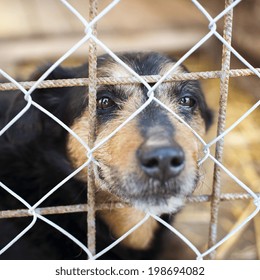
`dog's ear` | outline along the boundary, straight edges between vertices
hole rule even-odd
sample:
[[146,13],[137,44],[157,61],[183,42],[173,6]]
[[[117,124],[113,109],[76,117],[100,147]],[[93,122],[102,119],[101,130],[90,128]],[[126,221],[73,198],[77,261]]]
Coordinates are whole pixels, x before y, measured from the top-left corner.
[[[81,113],[87,102],[86,93],[86,88],[82,87],[66,87],[62,88],[36,89],[31,96],[33,101],[38,104],[63,122],[67,125],[70,125],[77,116]],[[6,131],[6,137],[11,143],[18,144],[28,143],[40,137],[48,135],[53,141],[65,131],[55,121],[32,104],[30,108]],[[80,68],[75,68],[71,69],[67,68],[57,67],[46,79],[50,80],[59,79],[75,78],[82,75]],[[10,121],[26,107],[27,103],[24,98],[24,95],[20,92],[16,92],[16,96],[7,115],[6,123]],[[34,73],[31,79],[37,80],[49,67],[44,67]]]

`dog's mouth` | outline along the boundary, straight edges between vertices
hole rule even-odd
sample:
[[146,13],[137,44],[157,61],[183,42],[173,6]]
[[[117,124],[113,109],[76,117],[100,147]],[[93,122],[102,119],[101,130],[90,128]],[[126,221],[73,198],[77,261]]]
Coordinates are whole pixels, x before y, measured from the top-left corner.
[[150,179],[146,181],[140,179],[137,184],[134,179],[129,178],[121,187],[118,194],[131,204],[136,207],[144,211],[148,211],[157,214],[170,213],[174,213],[184,206],[186,197],[192,193],[194,189],[197,184],[197,176],[192,178],[190,177],[186,178],[180,174],[180,176],[169,180],[164,182],[154,179]]
[[[118,172],[110,169],[109,176],[105,175],[109,173],[103,171],[103,167],[97,167],[96,172],[99,181],[98,185],[100,189],[110,193],[118,198],[119,200],[129,204],[146,212],[150,212],[155,214],[174,213],[184,206],[186,197],[192,193],[196,186],[198,181],[198,177],[196,171],[194,174],[190,173],[188,177],[183,174],[166,181],[162,181],[133,173],[126,176],[119,176]],[[105,178],[109,177],[109,181]],[[107,166],[105,169],[108,170]]]

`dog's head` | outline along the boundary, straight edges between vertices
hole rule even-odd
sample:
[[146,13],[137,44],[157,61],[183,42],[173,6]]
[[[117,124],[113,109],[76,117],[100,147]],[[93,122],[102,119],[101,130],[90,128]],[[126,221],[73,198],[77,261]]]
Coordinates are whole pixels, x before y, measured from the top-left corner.
[[[203,135],[206,129],[210,126],[212,118],[211,112],[207,107],[204,96],[197,81],[164,82],[154,90],[154,97],[164,104],[169,110],[161,106],[156,100],[152,100],[137,116],[130,121],[108,140],[95,150],[93,156],[98,163],[95,167],[95,179],[97,190],[108,194],[132,205],[142,210],[158,214],[175,212],[183,206],[186,197],[192,193],[196,186],[199,178],[198,158],[201,146],[199,141],[187,126],[174,115],[171,110],[191,126],[198,134]],[[97,93],[97,122],[95,146],[112,133],[129,117],[141,107],[148,99],[147,88],[141,84],[122,84],[120,85],[99,85]],[[154,53],[119,54],[121,59],[139,75],[164,75],[176,62],[168,57]],[[107,55],[98,58],[98,77],[127,77],[132,75],[123,67]],[[70,135],[68,144],[70,156],[75,165],[78,166],[86,162],[86,153],[83,147]],[[72,129],[87,142],[89,125],[88,121],[89,117],[87,109],[82,115],[75,120]],[[181,73],[188,71],[180,65],[174,72]]]

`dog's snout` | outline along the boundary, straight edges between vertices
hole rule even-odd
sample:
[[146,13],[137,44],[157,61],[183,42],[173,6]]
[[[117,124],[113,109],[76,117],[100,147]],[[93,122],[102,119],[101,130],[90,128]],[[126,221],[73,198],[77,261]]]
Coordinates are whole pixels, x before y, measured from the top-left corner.
[[184,166],[185,158],[183,149],[179,145],[155,146],[151,146],[144,143],[140,148],[138,152],[138,156],[142,170],[150,177],[164,182],[172,178],[177,176],[183,170]]

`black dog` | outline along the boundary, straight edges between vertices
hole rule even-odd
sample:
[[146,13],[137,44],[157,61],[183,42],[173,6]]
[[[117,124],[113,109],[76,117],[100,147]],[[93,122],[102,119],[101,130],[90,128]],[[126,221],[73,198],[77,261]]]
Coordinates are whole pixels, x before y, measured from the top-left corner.
[[[97,228],[97,251],[103,249],[128,230],[144,217],[146,211],[160,215],[170,223],[170,216],[180,210],[185,203],[185,198],[192,193],[198,183],[200,171],[197,164],[200,143],[189,129],[153,100],[141,113],[124,127],[113,137],[94,152],[93,156],[98,163],[94,171],[97,203],[110,201],[115,199],[129,204],[126,208],[99,211],[96,218]],[[87,161],[86,150],[78,141],[52,119],[33,106],[0,137],[0,181],[32,205],[77,168]],[[37,219],[36,224],[21,238],[0,256],[3,259],[87,259],[86,254],[73,242],[51,226]],[[97,103],[96,144],[108,135],[147,100],[147,89],[142,85],[132,85],[98,86]],[[67,88],[37,89],[32,94],[32,99],[57,117],[79,135],[83,140],[87,141],[88,121],[88,89],[84,87],[65,87]],[[212,115],[206,104],[203,94],[197,81],[178,82],[163,83],[155,91],[155,97],[180,116],[201,135],[211,125]],[[100,258],[106,259],[156,259],[160,255],[163,239],[163,227],[151,218],[117,246]],[[162,75],[176,63],[173,59],[156,53],[125,53],[118,56],[140,75]],[[86,203],[87,171],[83,171],[71,179],[42,203],[39,207]],[[18,91],[0,93],[0,130],[27,105],[23,93]],[[49,215],[48,218],[69,232],[86,245],[86,213],[75,214]],[[32,221],[31,217],[22,218],[0,219],[0,250],[22,231]],[[124,68],[107,55],[98,57],[98,77],[126,77],[131,75]],[[87,64],[80,67],[67,69],[58,66],[47,79],[61,79],[87,77]],[[6,191],[0,188],[0,210],[22,209],[26,207]],[[175,72],[188,72],[184,67],[178,66]],[[44,72],[44,68],[36,76]]]

